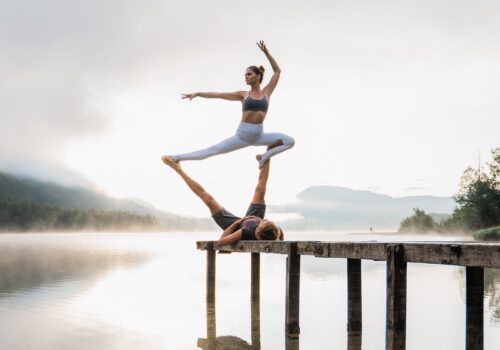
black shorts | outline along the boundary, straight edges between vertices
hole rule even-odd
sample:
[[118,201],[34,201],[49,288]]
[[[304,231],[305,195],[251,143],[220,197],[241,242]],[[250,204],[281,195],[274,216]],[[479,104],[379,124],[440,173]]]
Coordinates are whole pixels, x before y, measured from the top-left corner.
[[[240,218],[231,213],[224,208],[221,209],[221,210],[212,216],[213,219],[217,224],[220,227],[224,230],[234,222],[240,219]],[[245,215],[246,216],[255,216],[259,217],[263,219],[265,214],[266,208],[266,204],[250,204]]]

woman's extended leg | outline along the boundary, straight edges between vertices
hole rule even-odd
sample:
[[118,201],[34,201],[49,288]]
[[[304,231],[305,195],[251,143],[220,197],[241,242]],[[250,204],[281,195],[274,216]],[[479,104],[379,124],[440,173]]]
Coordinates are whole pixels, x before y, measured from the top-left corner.
[[280,153],[285,151],[293,147],[295,143],[294,139],[287,135],[280,133],[264,133],[253,145],[266,145],[268,146],[281,140],[282,145],[269,149],[265,153],[261,155],[257,155],[257,159],[259,162],[259,169],[273,156]]
[[187,160],[202,160],[213,156],[230,152],[246,147],[250,145],[249,143],[244,141],[237,136],[233,136],[219,143],[205,149],[200,150],[184,154],[172,155],[169,157],[175,162]]
[[223,208],[201,185],[186,174],[178,163],[168,156],[163,156],[162,160],[166,165],[170,166],[173,170],[177,172],[192,191],[194,193],[202,200],[209,209],[212,216],[219,212]]

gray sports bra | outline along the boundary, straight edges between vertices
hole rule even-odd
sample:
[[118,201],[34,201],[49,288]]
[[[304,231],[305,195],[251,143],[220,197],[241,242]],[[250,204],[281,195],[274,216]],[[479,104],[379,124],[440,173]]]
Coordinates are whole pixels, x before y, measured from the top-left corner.
[[243,100],[242,109],[243,112],[248,111],[260,111],[267,112],[269,104],[269,102],[265,94],[263,98],[258,100],[254,99],[249,95]]

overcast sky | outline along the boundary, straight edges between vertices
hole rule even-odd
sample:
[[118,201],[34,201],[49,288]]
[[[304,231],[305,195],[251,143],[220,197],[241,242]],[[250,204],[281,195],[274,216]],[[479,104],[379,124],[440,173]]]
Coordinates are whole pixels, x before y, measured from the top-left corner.
[[[197,99],[190,102],[180,99],[180,93],[203,91],[231,91],[247,89],[243,79],[246,66],[264,64],[269,74],[272,68],[254,42],[263,39],[282,69],[282,77],[272,99],[264,129],[293,135],[297,146],[273,159],[268,201],[277,204],[293,200],[296,194],[311,185],[337,185],[397,196],[420,195],[453,195],[457,190],[460,176],[466,165],[477,165],[479,153],[487,161],[490,149],[500,145],[500,2],[491,0],[418,0],[237,1],[68,1],[0,0],[0,170],[21,172],[69,183],[90,183],[111,195],[141,198],[162,209],[181,214],[205,215],[206,211],[183,185],[178,177],[159,162],[162,154],[187,152],[208,146],[232,135],[241,119],[241,103],[219,100]],[[182,163],[187,172],[197,179],[230,210],[240,213],[251,197],[257,175],[255,155],[263,149],[251,148],[202,161]]]

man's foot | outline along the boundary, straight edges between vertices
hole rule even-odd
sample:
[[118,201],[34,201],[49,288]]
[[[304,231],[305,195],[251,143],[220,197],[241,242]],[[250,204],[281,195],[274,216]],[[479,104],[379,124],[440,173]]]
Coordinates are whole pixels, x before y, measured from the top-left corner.
[[163,156],[162,157],[162,161],[167,165],[176,171],[181,169],[180,165],[178,161],[174,161],[171,157],[172,156],[165,155]]

